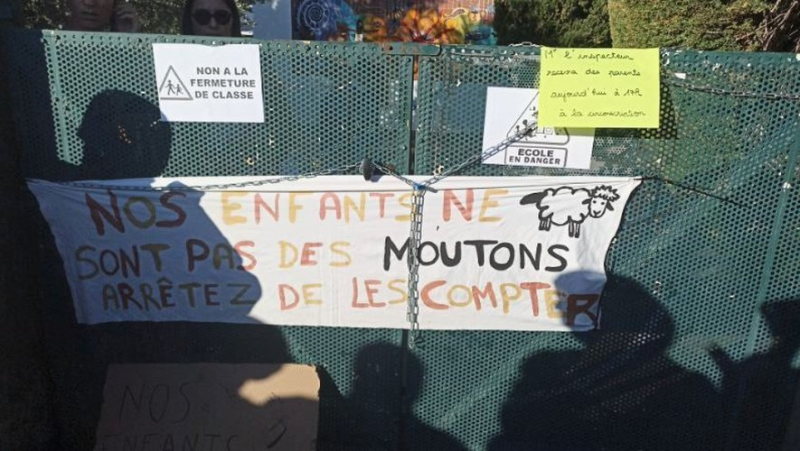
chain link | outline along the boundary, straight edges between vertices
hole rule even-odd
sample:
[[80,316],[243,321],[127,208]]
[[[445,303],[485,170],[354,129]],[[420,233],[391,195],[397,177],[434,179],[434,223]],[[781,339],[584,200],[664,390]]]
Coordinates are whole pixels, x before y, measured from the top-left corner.
[[321,176],[340,174],[344,174],[359,168],[361,163],[357,163],[333,168],[293,175],[275,177],[244,182],[195,186],[177,185],[160,186],[156,187],[152,186],[115,186],[92,182],[70,181],[57,183],[61,185],[83,188],[98,189],[110,189],[122,191],[207,191],[248,188],[301,180],[304,179],[310,179]]
[[443,179],[458,173],[470,166],[479,162],[483,162],[504,150],[514,143],[525,137],[530,135],[537,127],[537,120],[532,120],[525,128],[502,141],[498,144],[472,156],[460,164],[433,176],[422,184],[427,187],[439,182]]
[[372,162],[373,165],[384,174],[391,176],[401,181],[406,184],[415,189],[419,187],[423,187],[423,184],[410,179],[409,178],[398,173],[391,167],[382,164],[378,162]]
[[408,265],[408,296],[407,319],[410,325],[409,342],[409,348],[413,349],[418,345],[422,343],[422,337],[419,328],[419,293],[418,289],[419,281],[419,253],[422,237],[424,198],[426,191],[423,187],[415,187],[412,196],[412,205],[409,240]]
[[502,151],[515,142],[528,135],[537,128],[537,122],[534,120],[523,129],[495,146],[474,155],[458,165],[437,174],[423,182],[416,182],[398,173],[393,169],[376,162],[371,163],[385,174],[392,176],[405,183],[413,188],[409,241],[408,264],[408,295],[407,318],[410,327],[409,340],[409,348],[413,349],[423,343],[423,338],[419,326],[419,250],[422,240],[422,236],[424,197],[427,191],[436,192],[431,186],[445,178],[453,175],[476,163],[484,161]]
[[430,186],[448,177],[452,176],[477,163],[487,160],[534,131],[537,127],[536,121],[532,121],[525,128],[502,141],[498,144],[472,156],[465,160],[461,163],[449,169],[435,173],[432,177],[422,182],[417,182],[406,177],[398,173],[393,169],[374,161],[373,165],[383,173],[394,177],[415,189],[419,188],[435,192],[437,191]]

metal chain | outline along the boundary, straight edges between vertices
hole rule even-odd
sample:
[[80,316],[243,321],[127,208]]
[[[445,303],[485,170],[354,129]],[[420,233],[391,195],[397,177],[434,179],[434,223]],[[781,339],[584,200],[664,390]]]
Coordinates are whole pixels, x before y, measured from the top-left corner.
[[422,343],[422,337],[419,328],[419,293],[418,289],[419,281],[419,253],[422,237],[424,198],[426,191],[423,187],[415,187],[412,196],[412,208],[410,222],[409,247],[408,258],[408,295],[407,318],[410,326],[409,341],[409,348],[413,349],[418,345]]
[[502,141],[498,144],[472,156],[460,164],[433,176],[423,183],[424,186],[428,187],[452,175],[459,173],[466,168],[476,163],[485,161],[507,148],[514,143],[527,136],[537,128],[538,121],[532,120],[525,128]]
[[155,187],[151,186],[115,186],[92,182],[70,181],[57,183],[63,185],[83,188],[100,189],[107,189],[135,191],[209,191],[242,188],[247,188],[315,178],[315,177],[346,173],[359,168],[361,163],[357,163],[328,169],[323,169],[318,171],[292,175],[234,183],[205,185],[199,186],[188,186],[184,185]]
[[536,121],[532,121],[525,128],[502,141],[498,144],[472,156],[465,160],[461,163],[445,171],[441,172],[422,182],[417,182],[406,177],[398,173],[393,169],[377,162],[371,163],[383,173],[394,177],[415,189],[419,188],[435,192],[437,191],[430,186],[448,177],[452,176],[477,163],[482,162],[492,157],[529,134],[538,127]]
[[445,178],[453,175],[478,162],[482,162],[502,151],[515,142],[523,138],[537,128],[537,121],[532,121],[523,130],[504,140],[499,144],[469,158],[460,164],[448,170],[434,176],[423,182],[416,182],[398,173],[393,169],[376,162],[371,163],[385,174],[392,176],[405,183],[413,188],[411,219],[410,224],[408,262],[408,292],[407,319],[410,325],[409,342],[409,348],[413,349],[423,343],[423,339],[419,326],[419,259],[419,250],[422,240],[422,236],[424,197],[427,191],[437,192],[430,186]]
[[422,184],[411,179],[398,173],[391,167],[382,164],[378,162],[372,162],[373,165],[384,174],[389,175],[399,180],[413,188],[422,187]]

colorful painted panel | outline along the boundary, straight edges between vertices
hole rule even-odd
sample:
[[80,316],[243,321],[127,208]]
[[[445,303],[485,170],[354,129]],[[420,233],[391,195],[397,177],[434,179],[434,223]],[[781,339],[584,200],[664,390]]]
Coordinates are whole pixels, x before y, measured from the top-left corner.
[[496,43],[496,35],[493,27],[494,13],[494,0],[401,1],[396,0],[293,0],[293,39],[309,40],[369,42],[410,42],[440,44],[469,44],[492,45]]

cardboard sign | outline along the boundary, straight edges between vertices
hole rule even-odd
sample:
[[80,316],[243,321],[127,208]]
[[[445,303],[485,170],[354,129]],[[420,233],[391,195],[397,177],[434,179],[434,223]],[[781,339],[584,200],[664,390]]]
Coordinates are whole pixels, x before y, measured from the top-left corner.
[[589,49],[541,48],[540,89],[541,94],[539,118],[539,125],[546,127],[622,128],[659,128],[660,88],[660,62],[659,49]]
[[319,380],[314,367],[290,364],[279,365],[257,364],[122,364],[109,366],[103,397],[104,401],[96,435],[95,451],[227,450],[314,450],[317,432]]
[[170,122],[233,122],[256,123],[264,122],[264,111],[259,45],[241,45],[211,46],[191,44],[152,44],[155,75],[162,120]]
[[[53,232],[70,282],[78,321],[91,324],[118,321],[264,322],[269,324],[349,327],[406,328],[407,324],[409,234],[412,193],[408,185],[388,176],[370,183],[357,176],[329,176],[297,181],[224,189],[226,183],[254,182],[252,178],[125,180],[76,184],[33,181],[29,183]],[[633,178],[581,177],[452,177],[436,185],[438,192],[426,194],[419,256],[419,325],[431,329],[591,330],[597,326],[599,298],[605,282],[604,261],[609,246],[619,226],[626,203],[640,181]],[[215,185],[214,190],[202,191],[203,185]],[[161,189],[146,190],[151,184]]]
[[[590,169],[591,161],[594,139],[594,129],[573,129],[546,127],[538,127],[526,135],[501,151],[484,160],[484,164]],[[485,114],[483,145],[484,152],[504,141],[517,135],[531,124],[538,123],[539,90],[535,89],[488,87]]]

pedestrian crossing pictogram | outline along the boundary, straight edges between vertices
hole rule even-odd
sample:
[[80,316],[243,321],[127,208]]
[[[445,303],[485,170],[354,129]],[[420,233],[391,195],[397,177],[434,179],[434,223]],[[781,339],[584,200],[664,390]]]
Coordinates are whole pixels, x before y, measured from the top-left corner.
[[172,66],[169,66],[165,76],[159,87],[159,100],[193,100],[191,94]]

